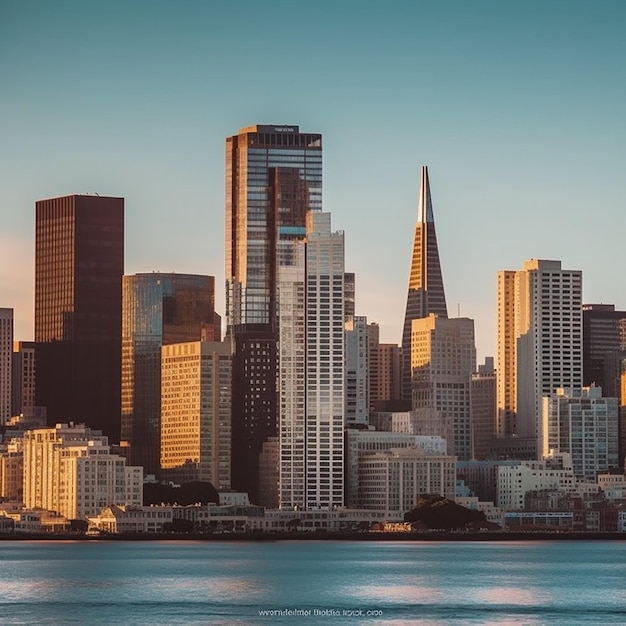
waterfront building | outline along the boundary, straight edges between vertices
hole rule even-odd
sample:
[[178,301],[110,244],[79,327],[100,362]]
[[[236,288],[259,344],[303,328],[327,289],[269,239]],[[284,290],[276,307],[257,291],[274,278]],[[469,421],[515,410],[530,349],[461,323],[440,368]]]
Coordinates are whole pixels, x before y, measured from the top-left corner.
[[447,317],[447,308],[436,235],[428,172],[428,168],[422,165],[418,204],[418,210],[410,269],[407,299],[402,338],[402,398],[407,404],[407,408],[411,408],[412,392],[411,348],[412,342],[412,322],[416,319],[427,318],[431,313],[443,318]]
[[346,493],[346,507],[357,508],[362,506],[360,500],[360,480],[359,465],[362,455],[386,450],[404,448],[420,448],[428,455],[447,455],[447,446],[444,438],[432,436],[424,436],[384,431],[378,431],[371,429],[353,429],[347,428],[345,435],[345,455]]
[[122,440],[130,449],[131,462],[144,468],[146,474],[159,475],[161,444],[161,349],[163,345],[200,341],[219,341],[221,337],[221,319],[215,312],[215,281],[214,276],[152,272],[124,276],[122,280],[123,289],[122,312]]
[[370,397],[369,380],[369,362],[370,362],[367,318],[363,316],[349,316],[345,324],[346,364],[345,368],[346,384],[346,397],[345,422],[348,427],[352,425],[367,425],[369,418]]
[[36,380],[35,371],[35,346],[34,342],[15,341],[13,345],[12,364],[12,369],[11,416],[17,416],[21,414],[26,416],[35,414],[35,384]]
[[13,334],[13,308],[0,308],[0,426],[4,426],[12,415],[11,410],[12,378],[12,356]]
[[542,455],[547,456],[551,453],[568,453],[571,457],[573,471],[575,476],[580,479],[595,481],[599,473],[618,468],[618,398],[604,398],[600,387],[593,386],[580,389],[557,389],[555,394],[543,397],[543,428]]
[[[476,353],[474,337],[474,321],[467,318],[446,318],[431,314],[427,318],[414,319],[412,323],[411,361],[413,397],[412,402],[414,410],[433,411],[440,415],[449,425],[446,434],[452,430],[453,435],[448,444],[450,453],[455,454],[459,460],[470,460],[472,456],[472,438],[470,412],[470,393],[472,373],[476,371]],[[433,434],[445,435],[441,432]]]
[[456,485],[456,457],[449,455],[428,455],[420,447],[388,450],[361,455],[359,465],[359,498],[362,508],[384,512],[390,515],[399,515],[411,510],[422,494],[439,494],[454,501]]
[[141,467],[127,466],[125,458],[111,453],[107,438],[98,431],[93,431],[83,424],[77,425],[71,424],[58,424],[52,428],[25,431],[23,443],[24,473],[24,503],[26,507],[54,511],[70,519],[83,519],[87,516],[96,514],[102,507],[112,504],[138,505],[143,501],[143,473]]
[[23,498],[23,447],[21,438],[13,438],[1,447],[0,452],[0,500],[7,501],[22,502]]
[[315,133],[301,133],[297,125],[257,125],[242,129],[226,140],[226,308],[227,333],[233,354],[232,483],[237,490],[249,492],[252,501],[257,501],[259,493],[259,455],[267,438],[278,436],[277,375],[277,287],[278,267],[292,264],[293,242],[305,238],[307,213],[322,210],[322,136]]
[[229,342],[198,341],[162,346],[161,397],[161,452],[160,463],[163,479],[179,484],[196,481],[210,482],[216,489],[230,489],[231,362]]
[[499,436],[529,439],[537,446],[537,455],[542,437],[542,396],[553,394],[558,387],[578,388],[582,386],[582,272],[562,269],[560,261],[532,259],[524,263],[522,270],[512,271],[506,270],[498,273],[498,334],[497,381],[498,411],[497,424]]
[[577,482],[570,464],[559,467],[554,465],[549,461],[519,461],[512,464],[498,463],[497,469],[496,504],[501,510],[524,510],[526,494],[531,491],[537,491],[547,489],[557,489],[565,492],[574,493],[577,487]]
[[62,420],[87,423],[89,427],[100,430],[114,442],[120,441],[121,335],[121,286],[124,264],[124,199],[94,195],[71,195],[36,202],[35,229],[35,346],[37,369],[35,396],[35,405],[47,407],[48,423],[53,424]]
[[259,488],[258,505],[267,508],[279,508],[279,492],[280,472],[279,468],[280,450],[280,442],[279,437],[269,437],[263,444],[262,450],[259,456]]

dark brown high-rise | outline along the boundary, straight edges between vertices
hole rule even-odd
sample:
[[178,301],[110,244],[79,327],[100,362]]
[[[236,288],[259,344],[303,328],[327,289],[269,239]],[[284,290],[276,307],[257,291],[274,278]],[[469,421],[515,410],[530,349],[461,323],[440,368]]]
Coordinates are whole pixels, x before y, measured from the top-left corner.
[[121,342],[121,301],[124,264],[124,199],[91,195],[71,195],[36,202],[35,297],[35,347],[37,367],[35,391],[36,405],[47,407],[48,423],[75,421],[100,430],[113,442],[119,442],[120,434]]

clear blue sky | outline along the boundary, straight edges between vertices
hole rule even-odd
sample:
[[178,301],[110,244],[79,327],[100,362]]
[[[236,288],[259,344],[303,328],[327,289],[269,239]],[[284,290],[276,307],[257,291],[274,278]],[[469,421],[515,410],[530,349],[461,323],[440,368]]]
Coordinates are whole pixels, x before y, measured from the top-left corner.
[[495,353],[496,271],[520,268],[526,258],[560,259],[566,268],[583,270],[584,301],[613,303],[626,310],[626,3],[615,0],[443,1],[293,0],[210,1],[109,0],[105,2],[2,0],[0,12],[0,306],[15,308],[16,340],[33,338],[34,201],[47,197],[88,192],[126,197],[126,273],[155,270],[212,274],[216,277],[218,310],[223,314],[224,246],[224,138],[253,123],[299,124],[302,130],[324,134],[324,208],[332,212],[334,228],[346,231],[346,269],[357,274],[357,313],[381,324],[382,340],[400,343],[421,164],[429,165],[434,210],[449,311],[475,319],[479,359]]

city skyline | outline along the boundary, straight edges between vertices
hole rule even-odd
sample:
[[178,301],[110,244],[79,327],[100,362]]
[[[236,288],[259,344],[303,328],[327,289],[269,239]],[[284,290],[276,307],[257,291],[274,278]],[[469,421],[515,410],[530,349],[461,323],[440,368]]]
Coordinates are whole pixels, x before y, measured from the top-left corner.
[[[14,308],[15,340],[33,340],[34,287],[34,203],[40,199],[89,192],[126,198],[125,274],[153,271],[206,274],[216,277],[216,310],[224,316],[224,138],[251,124],[296,124],[325,138],[323,210],[332,212],[334,227],[346,232],[346,270],[356,274],[356,313],[380,324],[382,341],[400,343],[421,165],[429,166],[441,262],[450,316],[475,318],[478,359],[495,354],[497,271],[518,267],[529,258],[556,259],[583,273],[583,303],[607,302],[626,309],[626,278],[608,269],[621,243],[625,127],[620,116],[626,102],[626,88],[619,78],[626,50],[623,37],[626,9],[616,3],[558,2],[506,7],[488,1],[431,6],[425,3],[323,3],[310,7],[271,1],[215,6],[189,1],[181,11],[162,2],[127,5],[115,1],[96,8],[69,1],[61,5],[4,3],[0,23],[0,91],[6,112],[0,124],[5,141],[0,163],[5,181],[0,192],[0,306]],[[226,47],[235,31],[238,45]]]

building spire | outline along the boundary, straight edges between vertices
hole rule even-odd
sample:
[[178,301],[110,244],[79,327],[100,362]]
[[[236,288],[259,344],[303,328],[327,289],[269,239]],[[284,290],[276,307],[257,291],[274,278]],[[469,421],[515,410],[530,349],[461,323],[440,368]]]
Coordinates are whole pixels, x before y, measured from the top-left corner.
[[409,279],[408,291],[402,341],[402,397],[408,403],[411,399],[411,325],[413,320],[427,317],[432,313],[447,318],[447,307],[436,236],[427,166],[422,166],[420,186],[418,198],[418,209]]
[[418,201],[418,214],[417,221],[423,224],[428,223],[434,223],[434,221],[428,174],[428,167],[424,165],[421,168],[421,178]]

